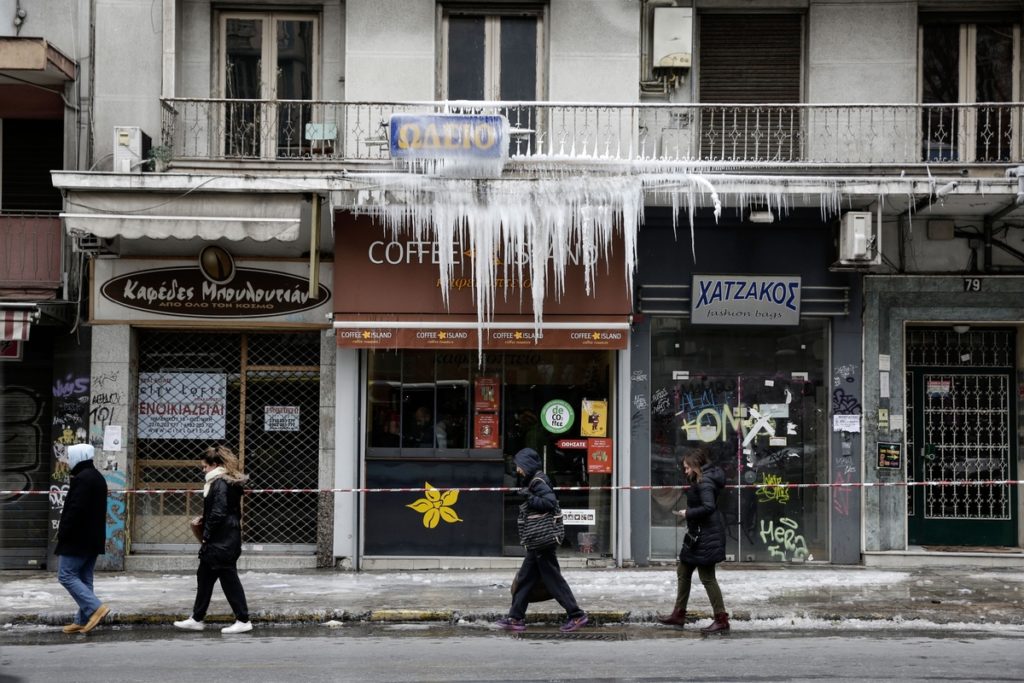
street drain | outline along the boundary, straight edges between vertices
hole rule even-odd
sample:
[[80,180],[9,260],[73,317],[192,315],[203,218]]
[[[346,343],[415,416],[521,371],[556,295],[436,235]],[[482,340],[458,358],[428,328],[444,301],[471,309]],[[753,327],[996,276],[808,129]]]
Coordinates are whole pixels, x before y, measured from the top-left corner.
[[531,633],[520,633],[516,634],[517,639],[540,640],[563,640],[567,639],[576,640],[601,641],[621,641],[628,640],[627,634],[619,632],[603,633],[572,632],[568,633],[554,632],[533,632]]

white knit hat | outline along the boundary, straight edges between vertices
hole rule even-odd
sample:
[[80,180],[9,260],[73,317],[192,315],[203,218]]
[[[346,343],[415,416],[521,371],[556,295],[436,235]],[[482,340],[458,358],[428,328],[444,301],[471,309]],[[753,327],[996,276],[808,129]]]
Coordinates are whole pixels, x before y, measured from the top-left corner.
[[94,447],[89,444],[76,444],[68,447],[67,452],[68,462],[70,469],[74,469],[75,466],[81,462],[93,459],[95,451]]

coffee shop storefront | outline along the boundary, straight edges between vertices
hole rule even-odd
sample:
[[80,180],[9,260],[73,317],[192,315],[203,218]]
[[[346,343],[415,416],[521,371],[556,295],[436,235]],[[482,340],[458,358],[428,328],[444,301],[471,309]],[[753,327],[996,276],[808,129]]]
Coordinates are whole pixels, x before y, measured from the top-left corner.
[[[619,375],[629,341],[630,306],[621,242],[613,249],[590,294],[585,291],[582,265],[570,258],[560,299],[548,292],[541,325],[533,321],[530,280],[498,267],[493,320],[478,328],[473,288],[473,251],[455,242],[447,308],[442,298],[437,239],[385,228],[372,219],[339,212],[334,220],[338,246],[335,256],[335,332],[338,349],[338,485],[366,490],[336,500],[336,553],[344,555],[346,544],[362,557],[420,559],[461,557],[494,558],[521,556],[516,527],[516,511],[522,499],[512,458],[522,447],[536,449],[556,487],[581,487],[558,492],[568,525],[562,555],[595,559],[614,556],[617,503],[611,488],[618,480],[618,450],[625,393]],[[341,452],[348,446],[358,455],[347,464]]]

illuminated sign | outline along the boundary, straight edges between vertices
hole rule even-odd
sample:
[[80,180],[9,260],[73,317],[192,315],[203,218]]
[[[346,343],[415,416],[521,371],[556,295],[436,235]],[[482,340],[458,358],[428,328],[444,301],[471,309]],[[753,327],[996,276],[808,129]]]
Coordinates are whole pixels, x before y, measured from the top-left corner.
[[502,116],[476,115],[415,115],[395,114],[390,117],[389,128],[390,154],[395,159],[435,159],[450,158],[473,159],[504,159],[507,155],[509,128],[507,120]]

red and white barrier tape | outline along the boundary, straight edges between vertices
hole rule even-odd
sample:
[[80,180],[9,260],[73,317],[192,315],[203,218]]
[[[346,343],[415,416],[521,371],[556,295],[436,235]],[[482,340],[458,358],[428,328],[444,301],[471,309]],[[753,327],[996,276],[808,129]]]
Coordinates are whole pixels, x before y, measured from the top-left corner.
[[[981,480],[973,481],[939,480],[935,481],[857,482],[818,483],[779,483],[739,484],[725,485],[726,489],[855,488],[911,487],[920,486],[971,486],[1024,485],[1024,480]],[[422,493],[428,490],[467,492],[519,492],[520,487],[457,487],[428,489],[424,487],[378,488],[329,488],[325,489],[309,488],[258,488],[246,489],[247,494],[366,493]],[[630,485],[610,486],[555,486],[553,490],[574,492],[632,490],[640,491],[661,490],[686,490],[689,486],[673,485]],[[111,489],[110,494],[201,494],[202,489]],[[50,490],[0,490],[0,495],[50,495]]]

